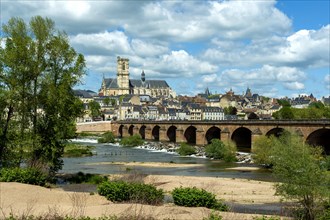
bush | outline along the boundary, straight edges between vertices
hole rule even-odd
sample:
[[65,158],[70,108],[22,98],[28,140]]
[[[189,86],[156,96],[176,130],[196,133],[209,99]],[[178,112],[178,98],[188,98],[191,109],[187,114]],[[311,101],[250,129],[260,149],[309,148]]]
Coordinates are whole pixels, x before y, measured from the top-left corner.
[[47,175],[41,171],[35,168],[2,168],[0,171],[0,181],[3,182],[16,182],[30,184],[43,186],[46,184],[47,180]]
[[212,139],[210,144],[205,147],[205,152],[207,157],[217,159],[222,159],[228,162],[236,161],[236,145],[232,142],[228,142],[226,146],[221,140],[217,139]]
[[221,211],[226,211],[228,210],[228,206],[216,200],[215,195],[203,189],[198,189],[195,187],[191,188],[189,187],[185,188],[179,187],[181,188],[175,188],[172,192],[173,199],[175,204],[180,206],[193,207],[205,207],[218,210]]
[[196,153],[196,149],[194,147],[184,143],[183,142],[177,150],[177,153],[182,156],[184,156],[191,155]]
[[267,167],[272,167],[271,156],[274,144],[274,138],[277,138],[273,135],[269,137],[265,136],[261,136],[256,139],[254,143],[254,145],[252,149],[253,153],[252,157],[255,163],[261,165],[263,165]]
[[129,201],[152,205],[161,204],[164,198],[164,194],[162,190],[148,184],[138,183],[130,182],[132,183],[121,181],[113,181],[111,182],[105,182],[101,183],[98,187],[98,193],[103,196],[104,196],[109,200],[113,202],[120,202]]
[[138,135],[134,135],[132,136],[123,138],[120,142],[120,144],[126,147],[132,147],[142,145],[144,142],[142,138]]
[[109,179],[105,176],[103,176],[96,174],[88,174],[90,173],[84,174],[83,172],[79,172],[75,174],[74,174],[70,177],[66,179],[67,181],[71,183],[75,183],[79,184],[82,183],[99,184],[103,182],[108,180]]
[[220,214],[213,211],[212,211],[208,217],[207,218],[203,218],[203,220],[222,220],[223,219],[221,215]]
[[102,135],[98,140],[98,143],[113,143],[115,142],[115,138],[112,132],[106,132],[103,134]]
[[92,156],[93,154],[91,150],[92,148],[93,150],[94,146],[87,146],[78,144],[74,144],[70,143],[71,144],[66,144],[64,148],[64,152],[63,157],[77,157]]

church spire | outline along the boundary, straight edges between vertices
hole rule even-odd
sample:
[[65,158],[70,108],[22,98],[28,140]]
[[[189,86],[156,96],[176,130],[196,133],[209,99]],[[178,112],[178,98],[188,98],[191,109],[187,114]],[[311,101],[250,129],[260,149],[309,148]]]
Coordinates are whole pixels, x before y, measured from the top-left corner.
[[145,82],[145,76],[144,69],[141,74],[141,81],[144,82]]

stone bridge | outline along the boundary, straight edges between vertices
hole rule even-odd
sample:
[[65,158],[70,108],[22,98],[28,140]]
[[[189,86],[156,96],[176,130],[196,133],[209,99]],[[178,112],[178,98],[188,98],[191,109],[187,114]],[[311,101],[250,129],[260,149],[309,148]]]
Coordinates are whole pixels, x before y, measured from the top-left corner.
[[[175,142],[180,143],[184,142],[203,146],[210,143],[211,139],[215,138],[223,140],[223,141],[230,140],[234,141],[238,147],[242,147],[251,150],[254,140],[261,135],[273,135],[278,136],[284,131],[294,132],[303,137],[303,138],[308,144],[323,146],[327,154],[330,154],[330,120],[244,120],[235,120],[231,121],[226,120],[222,121],[128,121],[106,122],[110,125],[106,126],[104,124],[100,127],[105,128],[104,132],[109,130],[119,137],[126,137],[136,134],[140,135],[143,139],[167,142]],[[98,129],[99,131],[103,129]]]

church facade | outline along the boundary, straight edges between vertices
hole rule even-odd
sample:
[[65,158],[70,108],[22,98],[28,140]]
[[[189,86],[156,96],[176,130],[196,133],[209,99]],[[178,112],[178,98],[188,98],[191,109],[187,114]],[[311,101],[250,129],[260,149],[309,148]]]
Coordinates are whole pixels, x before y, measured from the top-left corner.
[[149,95],[153,97],[175,98],[176,94],[170,87],[165,80],[146,80],[146,76],[143,70],[141,74],[141,79],[129,79],[129,59],[125,58],[117,57],[117,78],[103,78],[101,87],[98,93],[103,96],[113,96],[130,94],[135,95]]

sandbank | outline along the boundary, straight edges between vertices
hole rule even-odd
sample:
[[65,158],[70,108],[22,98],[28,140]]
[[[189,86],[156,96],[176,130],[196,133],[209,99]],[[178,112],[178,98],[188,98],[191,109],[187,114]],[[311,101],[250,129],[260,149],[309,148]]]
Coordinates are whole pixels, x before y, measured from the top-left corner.
[[[205,208],[193,208],[176,206],[172,203],[166,203],[160,206],[155,206],[123,203],[119,204],[112,203],[96,193],[92,194],[85,192],[66,191],[62,188],[48,188],[18,183],[2,183],[0,185],[0,219],[7,217],[12,213],[18,216],[27,215],[43,216],[57,213],[64,216],[69,215],[77,217],[82,216],[98,217],[106,215],[127,216],[129,215],[135,217],[141,216],[148,217],[152,217],[156,219],[202,219],[210,214],[212,210]],[[274,195],[273,183],[243,179],[204,177],[177,176],[155,175],[150,175],[144,178],[145,183],[153,184],[168,193],[176,187],[184,186],[185,187],[197,187],[215,193],[218,199],[222,199],[227,202],[233,202],[243,204],[267,204],[280,202],[278,197]],[[221,212],[223,219],[252,219],[258,214],[247,214],[228,212]]]

